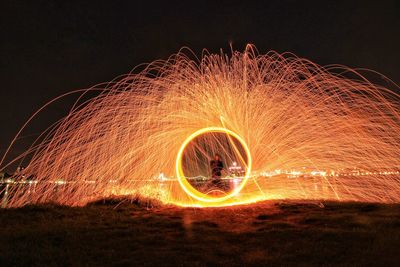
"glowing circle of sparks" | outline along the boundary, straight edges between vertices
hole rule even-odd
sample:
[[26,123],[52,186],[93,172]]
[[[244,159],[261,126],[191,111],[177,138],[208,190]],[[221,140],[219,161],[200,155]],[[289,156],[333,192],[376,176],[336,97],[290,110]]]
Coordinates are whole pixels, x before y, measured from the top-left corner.
[[[233,197],[239,193],[243,189],[247,182],[249,178],[251,170],[252,162],[251,154],[249,149],[244,139],[234,132],[228,129],[221,127],[207,127],[196,131],[188,137],[186,139],[182,144],[178,152],[176,159],[176,173],[179,183],[184,191],[190,196],[200,201],[206,202],[210,203],[221,202]],[[197,137],[206,133],[224,133],[234,138],[239,141],[243,148],[247,156],[247,163],[246,170],[244,178],[240,184],[231,192],[222,197],[213,197],[209,195],[203,193],[197,190],[189,183],[184,174],[182,167],[182,159],[183,153],[187,145],[193,140]]]

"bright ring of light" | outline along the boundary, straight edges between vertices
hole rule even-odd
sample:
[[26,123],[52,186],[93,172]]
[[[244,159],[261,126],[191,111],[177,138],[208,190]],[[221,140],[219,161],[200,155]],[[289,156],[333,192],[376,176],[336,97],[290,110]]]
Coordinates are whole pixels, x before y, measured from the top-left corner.
[[[203,202],[220,202],[228,199],[238,194],[243,188],[247,182],[251,172],[252,160],[250,151],[245,141],[239,135],[232,131],[225,128],[219,127],[206,127],[208,128],[203,128],[195,132],[188,137],[186,139],[182,144],[177,155],[176,160],[176,173],[180,184],[184,191],[189,195],[194,198]],[[243,147],[247,156],[247,167],[246,171],[245,176],[241,184],[228,194],[222,197],[212,197],[201,192],[197,190],[189,183],[184,174],[182,167],[182,159],[183,153],[187,145],[196,137],[206,133],[212,133],[214,132],[221,132],[233,137],[238,140]]]

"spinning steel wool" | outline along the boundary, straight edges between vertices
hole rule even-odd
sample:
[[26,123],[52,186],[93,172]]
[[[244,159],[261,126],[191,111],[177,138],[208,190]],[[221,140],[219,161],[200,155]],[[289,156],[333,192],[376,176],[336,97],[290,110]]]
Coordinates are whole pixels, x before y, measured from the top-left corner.
[[[31,203],[54,202],[70,205],[83,205],[90,201],[114,195],[126,195],[157,199],[162,202],[186,206],[221,206],[253,202],[266,199],[327,199],[384,202],[400,202],[400,130],[399,95],[385,88],[371,83],[354,70],[340,66],[322,67],[293,55],[272,52],[259,56],[251,45],[243,53],[235,52],[230,56],[223,54],[206,54],[199,60],[192,60],[181,52],[166,61],[156,61],[137,74],[130,74],[109,84],[88,89],[102,91],[99,95],[84,103],[77,102],[66,117],[50,128],[22,155],[9,163],[1,162],[2,169],[29,156],[28,165],[23,172],[15,175],[13,184],[8,187],[5,207],[15,207]],[[209,162],[215,153],[219,153],[224,163],[224,171],[221,178],[228,186],[213,194],[206,185],[210,179]],[[34,185],[28,190],[24,178],[33,176]],[[240,170],[234,175],[232,169]]]

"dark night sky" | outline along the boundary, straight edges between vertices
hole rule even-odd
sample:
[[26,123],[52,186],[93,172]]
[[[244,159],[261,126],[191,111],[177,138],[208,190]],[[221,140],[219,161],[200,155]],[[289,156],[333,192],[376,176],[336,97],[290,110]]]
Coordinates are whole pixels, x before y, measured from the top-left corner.
[[[229,42],[236,49],[242,51],[246,43],[254,43],[262,54],[272,49],[281,52],[289,51],[323,65],[337,63],[355,67],[363,67],[375,70],[393,79],[396,83],[400,84],[400,1],[204,1],[116,1],[108,1],[107,5],[98,1],[2,1],[0,5],[1,14],[0,19],[0,73],[2,83],[0,93],[1,104],[0,123],[0,155],[27,118],[47,101],[63,93],[110,80],[119,75],[127,73],[136,65],[167,57],[186,45],[199,55],[203,47],[215,53],[221,48],[229,52]],[[26,135],[42,131],[52,122],[64,115],[72,101],[68,99],[53,106],[33,123]],[[26,137],[14,150],[17,155],[30,139]]]

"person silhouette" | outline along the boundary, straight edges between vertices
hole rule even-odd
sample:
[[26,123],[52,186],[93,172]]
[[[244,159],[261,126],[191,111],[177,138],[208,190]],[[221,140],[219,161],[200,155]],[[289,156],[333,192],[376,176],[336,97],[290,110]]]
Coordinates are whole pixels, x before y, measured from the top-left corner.
[[223,163],[219,154],[215,154],[214,158],[210,161],[212,183],[217,186],[221,186],[221,181],[222,171],[224,167]]

